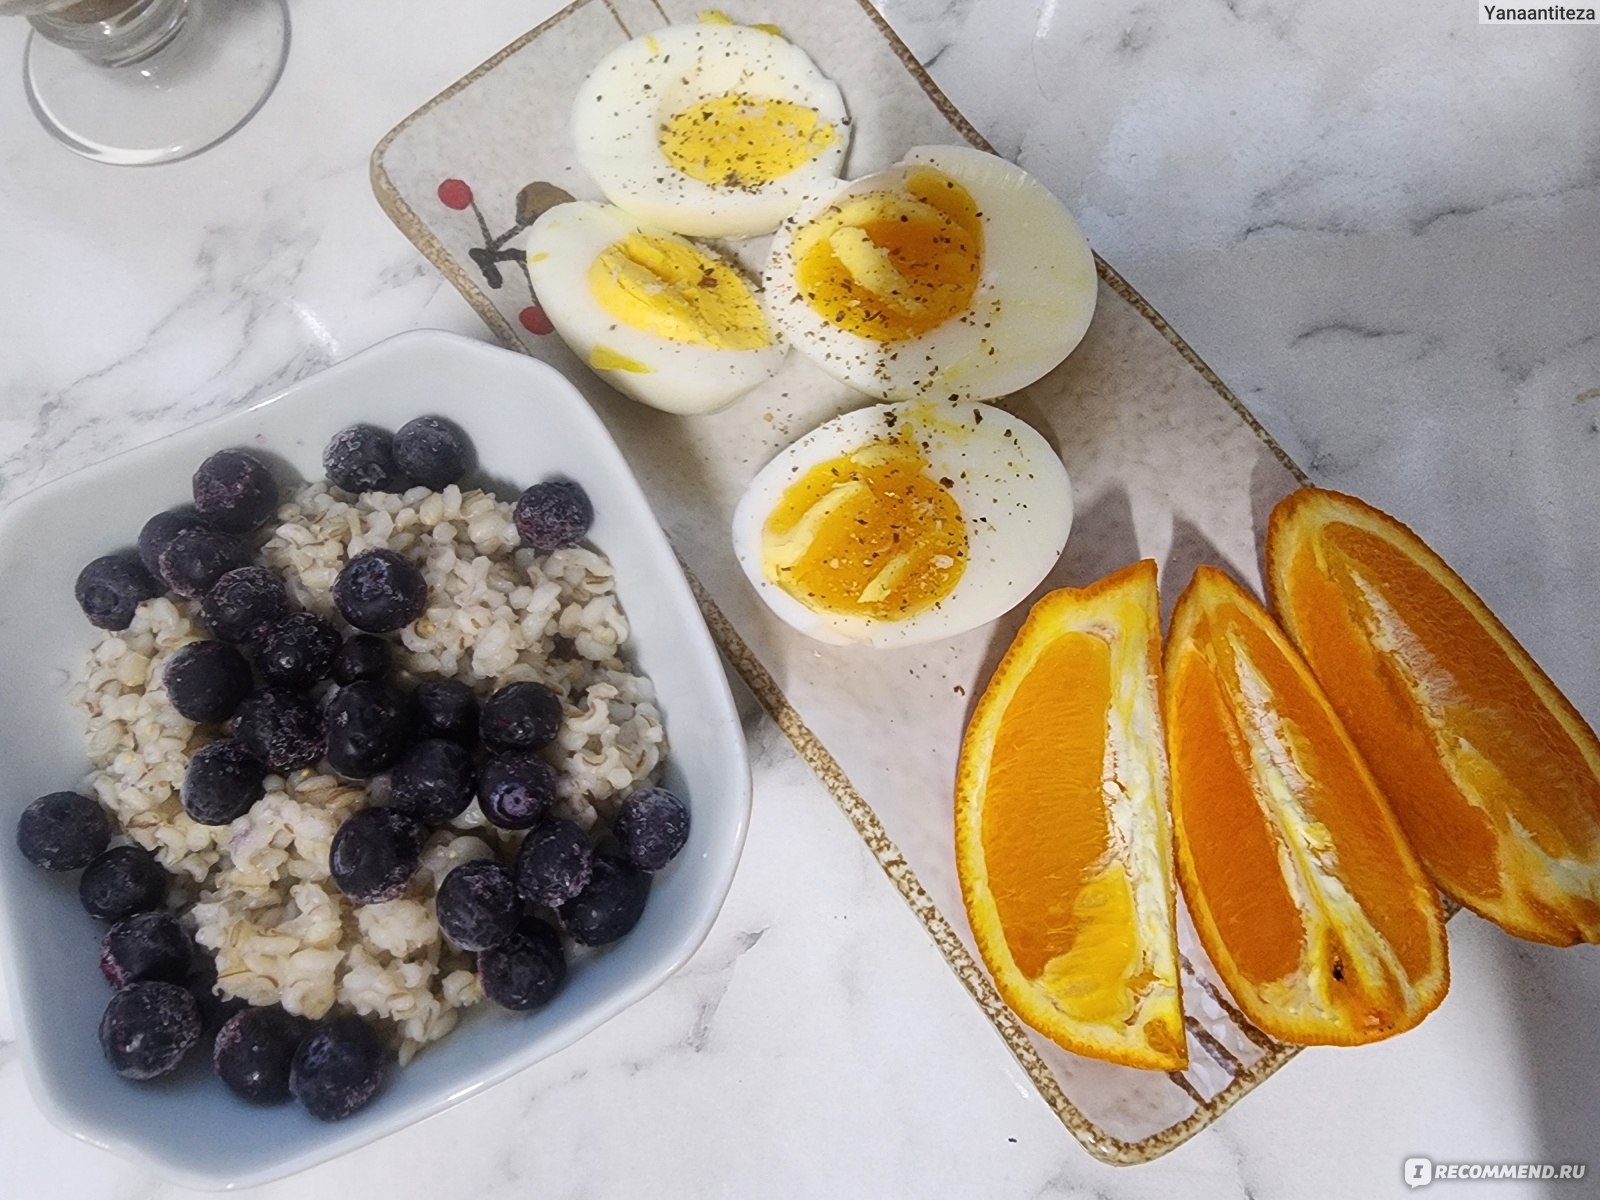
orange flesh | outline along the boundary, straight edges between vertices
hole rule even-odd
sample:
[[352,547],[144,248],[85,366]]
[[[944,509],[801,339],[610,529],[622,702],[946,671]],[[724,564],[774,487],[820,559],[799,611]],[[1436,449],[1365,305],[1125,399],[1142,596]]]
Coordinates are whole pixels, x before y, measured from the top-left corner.
[[1434,735],[1415,721],[1415,713],[1405,695],[1405,685],[1394,666],[1376,653],[1369,638],[1343,615],[1343,600],[1335,584],[1318,570],[1308,555],[1294,563],[1292,589],[1316,624],[1310,663],[1334,703],[1346,714],[1347,727],[1374,771],[1388,779],[1405,779],[1404,789],[1398,789],[1396,812],[1414,846],[1439,877],[1480,895],[1493,896],[1500,892],[1493,827],[1481,811],[1467,805],[1439,759]]
[[[1416,674],[1427,674],[1455,692],[1447,663],[1495,664],[1473,672],[1470,695],[1446,706],[1446,721],[1453,734],[1477,748],[1489,762],[1517,764],[1517,779],[1500,793],[1508,811],[1547,854],[1559,855],[1574,847],[1581,853],[1593,852],[1600,837],[1600,780],[1586,770],[1576,747],[1486,629],[1449,596],[1445,588],[1398,549],[1373,534],[1348,526],[1335,526],[1327,532],[1335,556],[1348,545],[1347,571],[1382,579],[1384,599],[1401,614],[1420,646],[1401,658]],[[1565,798],[1566,803],[1547,803],[1551,796]]]
[[[797,283],[808,304],[834,326],[853,334],[885,344],[920,336],[969,309],[981,275],[984,233],[975,201],[965,188],[939,171],[927,168],[911,172],[901,192],[872,192],[844,198],[795,236]],[[895,287],[878,290],[854,276],[829,239],[840,230],[859,229],[887,258],[900,279]]]
[[1518,936],[1559,945],[1600,940],[1600,739],[1474,593],[1409,528],[1351,496],[1306,488],[1280,502],[1272,517],[1268,549],[1275,605],[1390,798],[1408,836],[1436,881],[1453,897]]
[[1100,796],[1106,721],[1111,692],[1109,648],[1103,639],[1080,633],[1062,634],[1046,651],[1009,703],[995,748],[983,815],[983,849],[1006,939],[1019,968],[1031,979],[1040,976],[1049,960],[1074,941],[1082,920],[1073,919],[1073,900],[1105,856],[1109,840]]
[[[1280,872],[1275,841],[1262,817],[1249,778],[1233,745],[1237,737],[1226,702],[1199,656],[1186,654],[1173,685],[1178,699],[1168,726],[1173,762],[1184,762],[1184,773],[1174,777],[1175,835],[1184,842],[1194,866],[1196,883],[1208,899],[1221,942],[1227,946],[1239,972],[1252,979],[1271,980],[1286,977],[1298,968],[1307,932]],[[1205,818],[1191,821],[1184,819],[1191,806],[1184,795],[1191,777],[1204,789]]]
[[926,473],[927,464],[915,446],[905,441],[880,441],[818,464],[787,488],[763,528],[763,554],[767,576],[807,607],[817,611],[900,621],[928,609],[955,590],[967,564],[968,540],[962,512],[947,488]]
[[1250,1017],[1279,1038],[1311,1042],[1360,1042],[1411,1027],[1438,1003],[1446,984],[1442,923],[1437,903],[1386,804],[1321,692],[1258,603],[1218,571],[1202,567],[1174,613],[1167,674],[1169,739],[1180,874],[1202,941]]

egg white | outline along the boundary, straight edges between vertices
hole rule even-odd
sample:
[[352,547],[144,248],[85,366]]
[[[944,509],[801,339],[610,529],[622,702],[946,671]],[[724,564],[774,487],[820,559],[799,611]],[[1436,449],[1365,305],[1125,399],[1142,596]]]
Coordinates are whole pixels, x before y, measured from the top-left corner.
[[[916,401],[871,406],[836,417],[784,449],[755,475],[737,505],[732,522],[733,547],[740,566],[764,603],[786,624],[820,642],[882,648],[917,644],[952,637],[996,619],[1025,599],[1053,568],[1065,547],[1074,512],[1068,471],[1045,439],[1029,425],[993,406],[961,402]],[[949,493],[960,508],[968,536],[967,565],[953,590],[931,607],[898,621],[816,611],[801,603],[766,574],[761,531],[787,489],[818,464],[907,431],[922,451],[930,478],[950,480]]]
[[[873,396],[888,399],[938,398],[987,399],[1011,394],[1041,378],[1067,357],[1087,332],[1096,305],[1097,277],[1092,253],[1078,225],[1060,201],[1021,168],[995,156],[969,147],[914,147],[900,164],[810,199],[778,228],[763,277],[771,313],[791,343],[834,377]],[[873,191],[900,191],[918,166],[938,169],[962,185],[976,202],[983,235],[982,269],[970,309],[917,337],[884,344],[831,325],[800,294],[791,243],[797,231],[845,197]]]
[[[669,27],[624,44],[602,59],[582,85],[572,111],[572,128],[578,160],[611,202],[644,221],[681,234],[710,237],[741,237],[769,233],[809,194],[842,171],[850,127],[842,94],[803,51],[783,38],[743,25],[688,24]],[[834,139],[817,157],[788,174],[756,187],[732,187],[709,184],[681,172],[660,150],[659,129],[672,117],[698,103],[730,93],[790,101],[815,109],[834,128]]]
[[[775,327],[773,344],[755,349],[733,350],[678,342],[622,322],[599,303],[588,284],[591,263],[608,247],[635,233],[672,240],[673,235],[639,222],[611,205],[576,200],[547,209],[533,225],[526,241],[529,276],[540,302],[562,340],[616,390],[652,407],[675,413],[709,413],[725,407],[777,372],[787,351]],[[648,368],[645,372],[594,368],[591,359],[599,346]],[[706,247],[696,246],[703,254],[718,257]]]

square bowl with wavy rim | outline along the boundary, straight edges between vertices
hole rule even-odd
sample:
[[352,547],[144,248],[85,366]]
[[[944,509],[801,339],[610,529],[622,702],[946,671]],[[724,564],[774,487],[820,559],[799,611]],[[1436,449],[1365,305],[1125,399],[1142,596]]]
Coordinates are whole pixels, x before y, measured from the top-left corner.
[[[8,667],[11,697],[0,716],[0,947],[25,1070],[36,1101],[59,1127],[187,1185],[210,1189],[250,1186],[300,1170],[423,1120],[569,1045],[663,983],[705,939],[730,885],[749,821],[750,775],[745,745],[722,666],[681,568],[629,467],[597,416],[558,371],[531,358],[443,332],[420,331],[396,336],[258,404],[127,452],[40,488],[0,513],[0,658]],[[321,449],[335,431],[358,422],[392,429],[423,413],[447,417],[466,432],[478,456],[476,479],[520,488],[556,473],[576,479],[591,494],[597,515],[589,539],[614,562],[619,600],[631,624],[634,662],[655,684],[670,746],[663,783],[687,799],[693,821],[687,849],[655,879],[641,923],[626,939],[575,962],[564,990],[543,1010],[519,1015],[484,1004],[466,1013],[456,1031],[392,1074],[376,1101],[343,1122],[323,1124],[292,1103],[263,1109],[238,1100],[215,1078],[198,1050],[170,1077],[142,1084],[119,1078],[104,1061],[95,1031],[110,993],[98,970],[99,927],[77,903],[77,873],[47,874],[25,860],[15,845],[16,816],[39,794],[77,787],[86,773],[82,716],[70,705],[69,689],[97,635],[72,600],[75,575],[89,559],[130,546],[148,515],[189,501],[189,477],[204,457],[225,446],[261,450],[304,479],[321,478]]]

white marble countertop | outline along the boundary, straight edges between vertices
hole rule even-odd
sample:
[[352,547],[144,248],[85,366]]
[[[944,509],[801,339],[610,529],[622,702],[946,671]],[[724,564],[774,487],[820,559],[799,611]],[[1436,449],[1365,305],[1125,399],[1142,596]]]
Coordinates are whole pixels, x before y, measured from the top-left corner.
[[[1043,178],[1076,210],[1095,244],[1227,380],[1317,481],[1356,491],[1409,521],[1472,581],[1587,716],[1600,722],[1600,538],[1600,28],[1481,28],[1466,0],[1407,13],[1381,0],[1224,0],[1178,6],[1017,0],[895,0],[886,14],[977,128]],[[1523,945],[1466,915],[1451,923],[1453,990],[1416,1032],[1364,1051],[1307,1051],[1217,1124],[1154,1165],[1113,1169],[1090,1159],[1047,1109],[828,796],[766,720],[752,717],[757,807],[743,866],[712,938],[679,978],[580,1044],[425,1125],[255,1194],[265,1197],[896,1196],[1400,1196],[1402,1159],[1589,1161],[1584,1184],[1478,1184],[1498,1197],[1599,1195],[1600,953]],[[294,47],[280,88],[246,131],[194,161],[141,171],[96,166],[59,149],[32,121],[18,82],[24,24],[0,20],[0,499],[281,386],[401,329],[434,326],[486,337],[474,315],[384,218],[366,183],[370,147],[399,118],[555,8],[552,0],[350,0],[294,5]],[[167,1197],[181,1191],[51,1128],[27,1094],[0,1010],[0,1156],[17,1197]],[[1440,1194],[1474,1194],[1474,1184],[1436,1183]]]

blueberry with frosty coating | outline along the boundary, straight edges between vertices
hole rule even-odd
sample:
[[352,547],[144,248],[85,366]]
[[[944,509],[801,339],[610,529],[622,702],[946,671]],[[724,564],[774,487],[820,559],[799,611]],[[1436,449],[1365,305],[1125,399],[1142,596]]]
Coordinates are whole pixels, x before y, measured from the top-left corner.
[[563,715],[561,697],[550,688],[534,682],[516,682],[500,688],[482,705],[480,720],[480,734],[483,742],[493,750],[538,750],[549,744],[559,731]]
[[329,854],[330,872],[336,884],[344,894],[359,903],[379,903],[394,899],[403,894],[419,866],[427,828],[414,818],[393,808],[372,807],[360,810],[348,816],[333,837]]
[[167,873],[151,853],[137,846],[123,845],[108,849],[88,864],[79,880],[79,897],[84,908],[91,916],[106,922],[116,922],[135,913],[159,908],[165,899],[168,883]]
[[74,597],[87,619],[98,628],[120,631],[129,628],[140,602],[161,595],[161,586],[136,560],[116,555],[107,555],[92,560],[79,572],[74,585]]
[[99,1024],[99,1037],[106,1057],[118,1074],[134,1080],[147,1080],[172,1071],[202,1036],[197,1004],[187,989],[169,982],[147,981],[130,984],[114,993]]
[[522,543],[541,554],[579,544],[587,534],[594,517],[593,505],[580,484],[570,480],[552,480],[530,486],[520,495],[514,506],[513,519]]
[[446,874],[437,891],[436,910],[440,929],[460,949],[469,952],[481,952],[505,942],[517,928],[522,908],[513,873],[496,862],[481,859],[462,864]]
[[308,697],[283,689],[265,689],[246,698],[239,706],[233,726],[233,737],[242,748],[272,771],[280,773],[315,764],[323,755],[326,742],[322,715]]
[[186,529],[178,532],[162,551],[159,560],[161,578],[172,592],[185,598],[199,599],[205,596],[227,572],[250,564],[250,556],[246,547],[239,539],[228,533],[202,527]]
[[625,859],[636,868],[649,872],[661,870],[683,849],[689,834],[689,814],[682,802],[671,791],[658,787],[650,787],[633,792],[620,803],[613,824],[613,831]]
[[107,848],[110,836],[110,822],[104,810],[97,801],[69,791],[58,791],[39,797],[24,809],[18,821],[16,837],[19,850],[33,864],[47,871],[60,872],[83,869]]
[[266,767],[233,738],[223,738],[204,747],[191,756],[180,790],[180,801],[186,813],[198,824],[212,826],[226,825],[246,814],[263,795]]
[[549,819],[527,833],[518,851],[515,867],[518,893],[529,902],[546,907],[557,908],[576,897],[587,887],[592,876],[592,850],[586,835],[575,823],[561,819]]
[[428,739],[417,742],[404,752],[391,773],[391,805],[429,824],[440,825],[459,815],[471,802],[477,782],[477,770],[470,752],[457,743],[442,739]]
[[148,911],[131,915],[113,925],[103,939],[100,963],[102,973],[113,988],[151,979],[183,985],[190,971],[194,951],[189,936],[171,915],[163,911]]
[[232,643],[246,643],[256,641],[268,627],[288,614],[290,610],[288,595],[282,580],[273,572],[264,567],[252,565],[233,569],[223,574],[206,594],[201,605],[202,619],[215,638]]
[[322,464],[329,480],[344,491],[358,494],[366,492],[391,492],[400,489],[401,480],[394,458],[392,437],[386,432],[369,425],[357,425],[338,431],[328,443],[323,453]]
[[496,1004],[517,1011],[527,1011],[544,1006],[559,992],[566,978],[567,968],[559,934],[544,921],[529,917],[521,922],[510,938],[479,954],[477,965],[479,979],[484,995]]
[[326,754],[329,762],[339,774],[352,778],[369,778],[393,766],[403,753],[410,738],[413,723],[410,710],[404,697],[386,684],[375,681],[358,681],[337,691],[325,710]]
[[274,1104],[289,1100],[291,1068],[297,1050],[306,1033],[306,1024],[277,1006],[252,1006],[233,1014],[219,1029],[213,1044],[212,1060],[215,1073],[232,1092],[251,1103]]
[[297,611],[282,618],[263,631],[254,648],[256,666],[265,682],[272,686],[295,689],[307,688],[328,674],[342,642],[341,635],[331,623],[312,614]]
[[377,1093],[384,1081],[389,1054],[378,1034],[359,1016],[342,1016],[320,1026],[302,1041],[292,1060],[289,1085],[291,1094],[314,1116],[326,1122],[346,1118],[367,1104]]
[[270,471],[260,459],[244,450],[222,450],[203,461],[192,477],[192,489],[196,509],[205,521],[214,528],[233,533],[246,533],[260,526],[277,510],[278,487]]
[[188,720],[203,723],[226,721],[252,689],[252,678],[249,663],[235,647],[220,641],[202,640],[183,645],[168,661],[163,672],[162,681],[173,707]]
[[157,513],[145,522],[137,538],[137,549],[140,560],[153,577],[160,579],[161,571],[159,560],[160,555],[177,534],[188,529],[206,528],[206,524],[199,514],[191,508],[181,508]]
[[421,571],[400,553],[386,549],[373,549],[355,556],[340,570],[332,589],[334,602],[342,616],[355,628],[370,633],[386,633],[398,630],[421,616],[427,604],[428,588]]
[[465,473],[468,465],[468,446],[462,434],[452,425],[436,417],[424,416],[409,421],[395,433],[392,444],[394,459],[401,474],[416,483],[437,491],[459,481]]
[[417,736],[425,738],[443,738],[471,747],[478,741],[479,707],[476,695],[468,685],[456,680],[429,680],[418,684],[412,694],[417,720]]
[[521,751],[497,755],[486,762],[481,770],[478,783],[479,804],[486,818],[499,828],[511,830],[531,828],[545,815],[557,798],[558,775],[554,768],[532,752]]
[[342,686],[361,680],[381,680],[389,673],[392,654],[390,643],[384,638],[371,634],[360,633],[346,639],[335,656],[332,668],[332,675],[336,683]]
[[577,896],[559,907],[559,915],[570,937],[583,946],[600,946],[614,942],[630,932],[637,924],[645,908],[651,877],[619,858],[604,853],[593,856],[591,880]]

